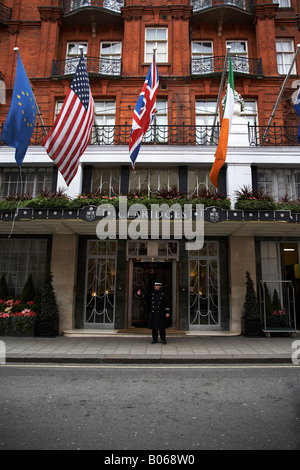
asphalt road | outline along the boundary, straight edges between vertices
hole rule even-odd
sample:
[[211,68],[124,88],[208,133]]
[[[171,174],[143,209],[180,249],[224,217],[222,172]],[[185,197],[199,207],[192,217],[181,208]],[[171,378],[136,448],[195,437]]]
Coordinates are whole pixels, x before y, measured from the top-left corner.
[[0,450],[55,450],[79,450],[129,451],[133,450],[158,451],[169,451],[183,450],[188,451],[232,449],[251,450],[277,450],[300,449],[300,366],[285,365],[207,366],[172,365],[168,366],[152,365],[108,365],[90,366],[76,365],[72,366],[54,365],[2,365],[0,369]]

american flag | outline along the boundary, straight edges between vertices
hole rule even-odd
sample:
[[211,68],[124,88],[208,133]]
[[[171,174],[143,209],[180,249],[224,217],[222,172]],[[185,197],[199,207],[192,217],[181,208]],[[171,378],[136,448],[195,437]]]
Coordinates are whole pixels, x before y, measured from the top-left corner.
[[82,53],[75,74],[60,112],[55,121],[53,128],[47,136],[42,144],[50,157],[55,163],[58,169],[61,173],[67,185],[70,184],[77,172],[80,157],[84,152],[90,140],[94,116],[94,104],[90,88],[89,79],[83,52]]
[[151,64],[145,81],[134,110],[131,133],[129,147],[129,152],[133,168],[135,168],[135,162],[138,155],[143,137],[153,120],[156,109],[156,99],[159,83],[159,77],[154,54],[153,59]]

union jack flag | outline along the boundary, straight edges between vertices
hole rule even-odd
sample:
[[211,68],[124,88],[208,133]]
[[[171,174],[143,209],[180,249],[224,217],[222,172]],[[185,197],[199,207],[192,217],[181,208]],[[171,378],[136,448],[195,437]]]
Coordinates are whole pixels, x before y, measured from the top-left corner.
[[129,152],[133,168],[135,168],[135,162],[138,155],[143,137],[147,131],[154,117],[156,109],[156,99],[159,83],[159,77],[154,54],[153,59],[151,64],[145,81],[134,110],[131,133],[129,145]]

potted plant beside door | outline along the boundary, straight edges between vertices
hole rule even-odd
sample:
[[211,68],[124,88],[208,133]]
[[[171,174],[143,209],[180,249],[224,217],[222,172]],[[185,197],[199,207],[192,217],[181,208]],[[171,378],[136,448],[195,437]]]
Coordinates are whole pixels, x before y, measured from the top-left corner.
[[38,321],[37,334],[39,336],[56,336],[58,332],[59,311],[54,289],[53,286],[53,276],[50,271],[46,271],[45,275],[44,284],[41,300],[41,304],[39,317]]
[[246,293],[245,297],[244,308],[242,318],[242,331],[245,336],[262,336],[262,327],[261,320],[257,298],[255,291],[253,282],[249,272],[247,270],[246,275]]

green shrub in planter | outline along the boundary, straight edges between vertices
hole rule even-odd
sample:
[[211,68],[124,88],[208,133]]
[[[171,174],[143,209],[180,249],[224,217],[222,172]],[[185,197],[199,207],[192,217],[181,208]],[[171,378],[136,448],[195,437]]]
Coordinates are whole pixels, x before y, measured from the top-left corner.
[[37,334],[40,336],[54,336],[58,334],[59,311],[53,286],[53,274],[48,270],[45,274],[44,285],[41,300],[40,312],[38,320],[38,329]]
[[30,273],[25,284],[22,291],[21,295],[21,299],[23,303],[25,303],[29,301],[32,301],[35,297],[35,288],[33,282],[32,276]]
[[249,186],[245,186],[239,190],[235,191],[236,197],[237,195],[237,200],[235,204],[235,209],[244,210],[275,210],[277,207],[275,202],[271,196],[270,196],[262,190],[255,192]]
[[243,315],[242,314],[243,333],[247,336],[262,336],[261,320],[257,298],[254,287],[254,285],[249,272],[247,270],[246,275],[246,293],[245,297]]

